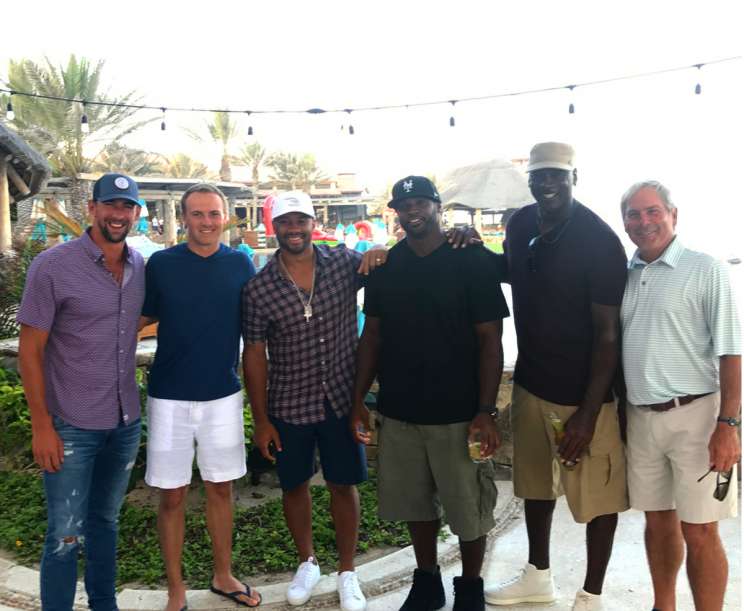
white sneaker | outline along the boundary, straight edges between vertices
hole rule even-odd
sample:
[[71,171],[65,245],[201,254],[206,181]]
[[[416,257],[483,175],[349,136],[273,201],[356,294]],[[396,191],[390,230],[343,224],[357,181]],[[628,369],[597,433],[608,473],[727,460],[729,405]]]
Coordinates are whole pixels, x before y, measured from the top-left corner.
[[301,563],[293,580],[287,590],[286,595],[288,603],[295,606],[304,604],[311,598],[313,589],[321,577],[319,566],[313,563],[313,557],[310,557],[307,562]]
[[366,607],[366,600],[360,588],[356,572],[347,571],[339,574],[337,582],[337,589],[340,599],[340,603],[342,611],[363,611]]
[[537,570],[534,565],[528,564],[520,572],[518,576],[507,582],[484,589],[484,596],[487,603],[494,605],[508,605],[525,602],[550,602],[556,599],[551,569]]
[[602,604],[602,595],[594,595],[587,592],[581,587],[577,593],[574,603],[572,607],[572,611],[602,611],[604,608]]

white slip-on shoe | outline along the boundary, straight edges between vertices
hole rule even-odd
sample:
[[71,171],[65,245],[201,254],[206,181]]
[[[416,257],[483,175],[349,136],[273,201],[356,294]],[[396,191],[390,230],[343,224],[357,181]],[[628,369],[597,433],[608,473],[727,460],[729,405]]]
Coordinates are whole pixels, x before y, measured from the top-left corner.
[[342,611],[363,611],[366,607],[366,600],[360,588],[356,572],[347,571],[339,574],[337,582],[337,589],[340,599],[340,604]]
[[602,604],[602,596],[588,593],[582,587],[577,593],[574,603],[572,607],[572,611],[603,611],[604,608]]
[[516,577],[507,582],[497,585],[488,587],[484,589],[485,602],[494,605],[508,605],[526,602],[550,602],[556,599],[551,569],[539,570],[533,565],[527,564]]
[[311,598],[313,589],[321,577],[319,566],[313,563],[313,557],[310,557],[307,562],[301,563],[292,582],[290,584],[286,593],[287,602],[291,605],[295,606],[304,604]]

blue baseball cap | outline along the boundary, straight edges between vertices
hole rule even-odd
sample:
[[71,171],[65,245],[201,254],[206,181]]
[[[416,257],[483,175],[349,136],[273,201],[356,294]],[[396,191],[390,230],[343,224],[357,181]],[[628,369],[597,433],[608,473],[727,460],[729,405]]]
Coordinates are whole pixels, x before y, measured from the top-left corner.
[[117,199],[125,199],[140,205],[138,187],[136,182],[130,177],[123,174],[114,173],[104,175],[95,182],[93,190],[93,200],[104,202],[111,201]]

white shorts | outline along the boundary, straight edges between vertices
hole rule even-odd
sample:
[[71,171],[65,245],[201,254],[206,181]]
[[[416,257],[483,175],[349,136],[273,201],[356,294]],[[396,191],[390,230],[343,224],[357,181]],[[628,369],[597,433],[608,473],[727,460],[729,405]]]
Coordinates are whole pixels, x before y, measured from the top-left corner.
[[693,524],[703,524],[737,516],[737,474],[735,465],[726,499],[722,501],[714,499],[717,476],[715,472],[698,481],[709,469],[710,456],[708,446],[720,409],[720,393],[713,393],[684,406],[673,408],[665,412],[656,412],[628,403],[627,450],[628,484],[631,507],[644,511],[659,511],[676,509],[680,520]]
[[147,397],[147,466],[145,481],[150,486],[167,489],[179,488],[190,484],[195,450],[195,440],[198,445],[197,462],[202,480],[216,483],[235,480],[246,474],[246,465],[243,414],[243,396],[241,391],[230,396],[207,402],[177,401]]

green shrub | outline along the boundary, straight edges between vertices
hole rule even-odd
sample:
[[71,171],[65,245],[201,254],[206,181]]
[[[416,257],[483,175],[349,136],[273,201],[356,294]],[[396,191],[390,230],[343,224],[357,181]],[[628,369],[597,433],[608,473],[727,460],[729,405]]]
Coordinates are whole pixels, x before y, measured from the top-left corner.
[[[238,576],[289,570],[298,566],[297,554],[282,512],[281,499],[276,499],[258,507],[245,510],[236,508],[233,536],[233,573]],[[18,562],[26,565],[40,561],[46,527],[45,499],[41,478],[28,473],[0,472],[0,547],[11,551]],[[156,511],[134,507],[125,501],[119,518],[118,559],[117,582],[122,583],[137,581],[142,584],[165,583],[165,572],[158,542]],[[402,522],[381,522],[376,515],[377,491],[376,473],[371,471],[369,480],[358,487],[361,504],[361,515],[358,550],[365,551],[377,547],[396,546],[403,547],[410,543],[409,533]],[[183,559],[183,575],[192,588],[207,588],[210,582],[213,565],[210,539],[206,526],[205,511],[188,510],[186,516],[186,529]],[[317,557],[324,569],[333,570],[339,565],[333,522],[330,511],[330,497],[326,486],[312,486],[311,491],[313,502],[313,543]],[[80,558],[80,568],[84,567],[84,558]]]
[[0,368],[0,451],[12,467],[24,467],[33,463],[32,442],[32,433],[29,408],[26,401],[24,389],[17,375],[12,369]]

